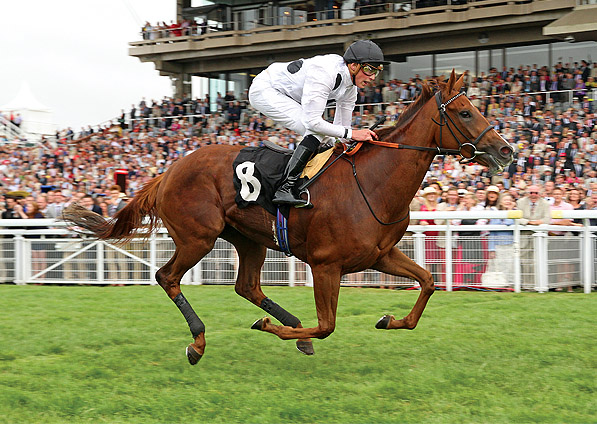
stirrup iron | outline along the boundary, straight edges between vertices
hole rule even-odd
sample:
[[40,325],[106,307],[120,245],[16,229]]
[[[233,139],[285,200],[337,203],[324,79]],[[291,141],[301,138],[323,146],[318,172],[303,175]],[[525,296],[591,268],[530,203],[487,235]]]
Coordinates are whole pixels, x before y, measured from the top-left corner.
[[304,193],[307,195],[307,199],[304,204],[293,206],[296,208],[303,208],[310,209],[314,207],[314,206],[310,201],[310,193],[308,189],[306,188],[299,193],[299,197],[300,196]]

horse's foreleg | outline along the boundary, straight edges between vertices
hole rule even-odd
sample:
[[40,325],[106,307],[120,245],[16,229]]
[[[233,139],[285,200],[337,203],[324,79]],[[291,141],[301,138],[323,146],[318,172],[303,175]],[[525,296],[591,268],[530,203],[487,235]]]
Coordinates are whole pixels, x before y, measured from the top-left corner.
[[[266,248],[234,231],[228,230],[223,235],[224,238],[233,243],[239,255],[239,268],[235,288],[236,293],[253,303],[285,325],[295,328],[302,328],[300,320],[273,301],[264,295],[261,289],[260,277],[261,269],[266,257]],[[313,346],[311,340],[306,339],[297,341],[297,348],[303,353],[310,355],[314,354]]]
[[335,329],[335,322],[341,275],[339,269],[323,266],[313,266],[314,288],[314,294],[318,319],[318,327],[308,328],[273,325],[267,317],[258,321],[254,324],[253,328],[272,333],[283,339],[291,339],[324,338],[330,335]]
[[419,296],[413,308],[408,315],[398,321],[391,315],[387,315],[381,318],[376,325],[376,328],[385,329],[414,329],[416,326],[423,312],[430,297],[434,292],[435,288],[431,273],[417,264],[396,247],[394,247],[371,268],[391,275],[407,277],[418,281],[421,287]]

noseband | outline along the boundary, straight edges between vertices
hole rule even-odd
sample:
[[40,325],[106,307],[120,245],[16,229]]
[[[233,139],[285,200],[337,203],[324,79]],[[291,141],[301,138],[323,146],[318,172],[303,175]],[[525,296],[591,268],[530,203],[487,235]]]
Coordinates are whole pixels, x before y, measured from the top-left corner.
[[[442,130],[445,125],[451,134],[458,143],[459,147],[456,151],[462,158],[459,163],[468,163],[473,161],[479,155],[486,154],[486,152],[477,150],[477,145],[487,132],[493,129],[492,124],[487,127],[473,140],[466,136],[455,123],[446,110],[447,106],[459,97],[465,94],[463,90],[442,104],[441,91],[437,91],[434,96],[440,113],[440,122],[438,122],[432,118],[433,122],[440,126],[440,133],[438,145],[438,151],[444,152],[451,150],[442,148]],[[463,154],[463,150],[466,146],[470,146],[472,148],[473,154],[470,158],[466,158]],[[466,141],[463,143],[454,132],[453,128],[455,128]]]

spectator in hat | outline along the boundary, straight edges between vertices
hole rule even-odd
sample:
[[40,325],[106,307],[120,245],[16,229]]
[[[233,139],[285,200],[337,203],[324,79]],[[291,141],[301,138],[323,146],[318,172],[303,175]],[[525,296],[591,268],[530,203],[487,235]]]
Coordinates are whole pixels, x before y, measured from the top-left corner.
[[517,204],[517,208],[523,212],[523,217],[520,222],[523,225],[534,225],[549,224],[551,220],[550,205],[541,195],[540,187],[536,185],[530,185],[526,191],[526,196],[518,200]]
[[499,201],[500,195],[500,191],[498,187],[493,185],[486,188],[486,197],[485,201],[483,205],[485,209],[493,210],[497,209]]
[[[517,209],[521,210],[523,215],[519,222],[523,225],[536,225],[549,224],[551,220],[551,212],[549,202],[542,197],[540,187],[536,185],[531,185],[526,192],[526,195],[517,201]],[[535,281],[532,277],[534,273],[534,253],[532,231],[523,230],[521,233],[521,239],[520,243],[521,251],[522,274],[523,284],[529,287],[533,287]]]

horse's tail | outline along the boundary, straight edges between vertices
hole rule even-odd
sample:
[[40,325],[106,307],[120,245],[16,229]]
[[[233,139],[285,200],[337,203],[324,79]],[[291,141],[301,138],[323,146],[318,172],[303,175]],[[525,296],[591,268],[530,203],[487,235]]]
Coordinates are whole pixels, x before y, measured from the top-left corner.
[[[97,213],[90,211],[76,203],[71,205],[64,210],[62,216],[63,220],[90,233],[95,237],[102,240],[109,239],[124,243],[129,240],[137,237],[146,238],[159,226],[159,217],[157,213],[157,204],[156,199],[158,189],[164,174],[161,174],[145,184],[135,197],[111,219],[107,220]],[[143,228],[147,231],[136,235],[135,229]],[[142,224],[145,216],[149,218],[147,225]]]

